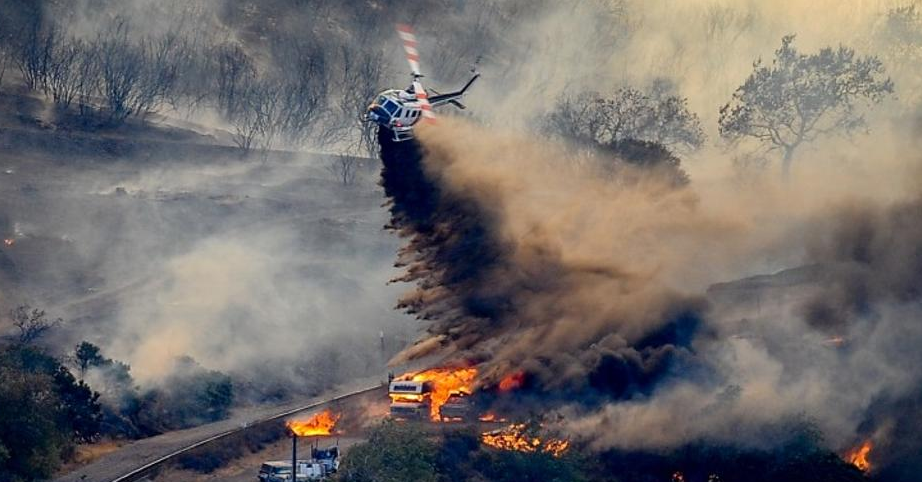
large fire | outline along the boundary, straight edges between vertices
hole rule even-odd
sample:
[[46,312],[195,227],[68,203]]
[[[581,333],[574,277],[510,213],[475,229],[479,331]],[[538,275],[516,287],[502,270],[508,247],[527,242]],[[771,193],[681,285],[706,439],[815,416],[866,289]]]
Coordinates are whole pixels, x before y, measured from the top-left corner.
[[521,387],[524,382],[525,378],[524,372],[519,371],[510,374],[506,376],[502,379],[498,385],[499,391],[504,392],[510,391]]
[[296,420],[291,420],[286,422],[286,426],[296,435],[301,437],[312,436],[331,435],[336,424],[341,417],[341,414],[332,412],[329,408],[314,415],[309,419],[304,421]]
[[[432,389],[430,396],[430,418],[434,421],[440,421],[440,408],[451,396],[460,394],[469,395],[473,393],[472,386],[478,369],[472,367],[466,368],[436,368],[427,370],[414,374],[401,375],[397,380],[421,382],[429,382]],[[416,399],[410,400],[411,395],[401,394],[397,398],[391,397],[396,401],[417,401]]]
[[862,471],[867,472],[871,469],[871,465],[868,459],[868,456],[873,448],[873,444],[870,440],[866,440],[861,445],[850,450],[846,453],[845,458],[847,461]]
[[481,440],[484,444],[498,449],[507,450],[511,450],[529,453],[541,451],[557,457],[561,456],[569,447],[569,440],[549,439],[542,441],[541,438],[529,434],[525,424],[512,424],[504,428],[488,432],[481,434]]

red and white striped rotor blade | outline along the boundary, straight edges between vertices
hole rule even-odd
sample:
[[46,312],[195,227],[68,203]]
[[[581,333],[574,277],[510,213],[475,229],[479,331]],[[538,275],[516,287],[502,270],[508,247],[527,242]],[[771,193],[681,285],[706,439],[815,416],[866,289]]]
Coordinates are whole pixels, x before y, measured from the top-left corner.
[[432,110],[432,106],[429,102],[427,93],[419,81],[414,80],[413,87],[422,112],[423,119],[431,122],[435,120],[435,116]]
[[413,75],[416,76],[420,76],[419,55],[417,48],[417,39],[411,27],[405,24],[398,24],[397,27],[398,34],[403,44],[407,59]]

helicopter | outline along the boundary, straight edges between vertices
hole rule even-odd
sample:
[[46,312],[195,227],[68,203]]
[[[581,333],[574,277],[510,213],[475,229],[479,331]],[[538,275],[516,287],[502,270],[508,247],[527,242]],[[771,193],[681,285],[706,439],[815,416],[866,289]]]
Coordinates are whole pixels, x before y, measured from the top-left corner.
[[416,36],[410,26],[403,24],[397,24],[397,31],[402,42],[411,71],[412,79],[411,85],[406,89],[388,89],[377,94],[374,101],[368,106],[363,116],[363,121],[374,122],[391,131],[395,143],[413,138],[413,127],[422,120],[430,122],[436,118],[431,108],[449,103],[460,109],[467,108],[459,100],[467,90],[481,75],[472,68],[472,77],[462,88],[456,91],[442,94],[432,90],[433,96],[422,85],[420,79],[424,77],[420,72],[419,59]]

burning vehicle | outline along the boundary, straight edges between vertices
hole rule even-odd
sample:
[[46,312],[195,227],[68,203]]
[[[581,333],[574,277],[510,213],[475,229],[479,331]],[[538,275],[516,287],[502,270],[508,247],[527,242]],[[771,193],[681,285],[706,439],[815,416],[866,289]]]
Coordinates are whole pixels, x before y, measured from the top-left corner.
[[[508,423],[507,419],[499,417],[491,411],[479,415],[475,403],[474,380],[479,370],[474,367],[456,368],[435,368],[415,373],[404,374],[389,384],[390,416],[400,420],[426,420],[443,423],[452,422],[489,424],[504,423],[502,427],[480,433],[481,444],[495,449],[531,453],[541,452],[558,458],[570,448],[569,440],[550,437],[545,434],[539,423]],[[495,386],[497,393],[507,393],[523,386],[525,375],[521,372],[516,372]]]
[[472,420],[473,407],[469,395],[462,393],[451,395],[447,401],[440,407],[439,415],[442,422],[464,422]]
[[468,398],[473,392],[473,383],[478,369],[471,367],[460,368],[435,368],[416,373],[402,375],[389,384],[390,413],[393,418],[419,420],[428,417],[432,421],[461,421],[469,419],[472,411]]
[[392,381],[389,386],[389,396],[391,400],[390,407],[390,415],[395,418],[402,419],[413,419],[411,420],[423,419],[430,413],[431,399],[431,383],[418,381]]
[[[389,388],[389,396],[391,400],[390,409],[390,414],[393,418],[409,420],[426,420],[433,412],[432,405],[432,384],[428,382],[420,382],[406,381],[404,382],[392,382]],[[435,411],[437,418],[432,418],[433,421],[450,422],[457,422],[470,421],[473,410],[470,400],[470,395],[463,393],[456,393],[449,396]]]

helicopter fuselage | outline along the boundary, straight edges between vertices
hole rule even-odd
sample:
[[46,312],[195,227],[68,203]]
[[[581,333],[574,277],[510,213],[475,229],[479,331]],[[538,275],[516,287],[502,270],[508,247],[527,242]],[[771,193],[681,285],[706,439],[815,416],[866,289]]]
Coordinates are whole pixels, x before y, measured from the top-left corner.
[[367,109],[364,117],[366,121],[374,122],[390,130],[395,134],[395,138],[412,137],[411,131],[413,126],[417,123],[422,116],[422,107],[414,95],[402,90],[390,89],[379,93]]

